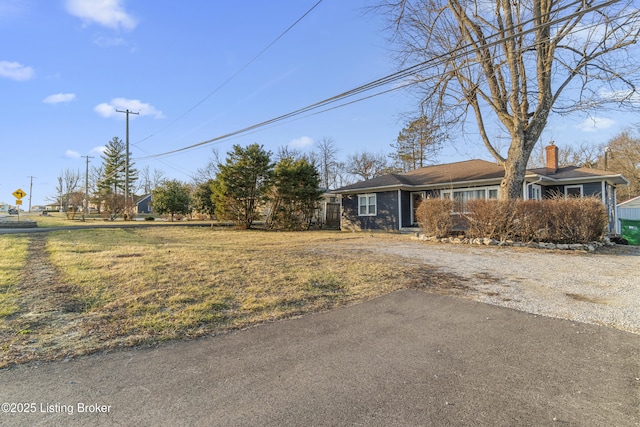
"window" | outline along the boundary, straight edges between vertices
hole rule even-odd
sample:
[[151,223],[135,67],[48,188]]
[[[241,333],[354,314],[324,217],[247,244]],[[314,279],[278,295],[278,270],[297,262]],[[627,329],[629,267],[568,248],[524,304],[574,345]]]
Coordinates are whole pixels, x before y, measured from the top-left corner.
[[527,184],[527,198],[530,200],[541,200],[541,186],[537,184]]
[[498,187],[480,187],[482,188],[451,190],[441,190],[442,198],[451,199],[455,200],[454,212],[464,212],[464,204],[470,200],[483,199],[498,199]]
[[583,186],[581,185],[573,185],[569,186],[565,186],[565,197],[568,198],[572,197],[577,198],[581,198],[583,195]]
[[376,194],[365,194],[363,195],[358,195],[358,208],[359,216],[376,216]]

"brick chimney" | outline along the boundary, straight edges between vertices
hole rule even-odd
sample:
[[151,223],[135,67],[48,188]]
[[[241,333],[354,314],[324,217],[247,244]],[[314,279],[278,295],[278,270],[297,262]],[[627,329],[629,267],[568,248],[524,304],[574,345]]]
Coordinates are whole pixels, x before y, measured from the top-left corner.
[[554,141],[550,141],[550,145],[546,146],[546,168],[552,173],[556,173],[558,169],[558,147],[554,145]]

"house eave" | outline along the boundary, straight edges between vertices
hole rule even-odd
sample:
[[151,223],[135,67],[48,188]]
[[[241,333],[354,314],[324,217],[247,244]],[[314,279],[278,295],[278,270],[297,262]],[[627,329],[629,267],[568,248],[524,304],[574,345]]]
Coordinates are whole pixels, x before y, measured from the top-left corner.
[[413,185],[409,184],[384,186],[364,187],[355,189],[339,190],[332,191],[333,194],[354,194],[371,192],[392,191],[396,190],[411,191],[417,191],[435,189],[465,188],[470,187],[475,187],[493,185],[499,185],[502,178],[488,178],[490,179],[476,180],[460,181],[445,183],[421,184],[417,184]]
[[629,185],[629,181],[621,175],[606,175],[598,176],[596,175],[588,177],[557,178],[546,175],[534,174],[525,175],[525,180],[529,183],[535,182],[544,185],[559,185],[579,183],[608,182],[612,184],[625,185]]

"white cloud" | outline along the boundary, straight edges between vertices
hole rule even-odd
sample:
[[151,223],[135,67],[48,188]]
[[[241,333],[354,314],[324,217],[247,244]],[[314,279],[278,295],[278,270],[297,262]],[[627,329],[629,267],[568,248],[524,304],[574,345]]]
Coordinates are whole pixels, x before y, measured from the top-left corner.
[[66,8],[69,13],[79,18],[87,25],[94,23],[108,28],[117,29],[131,30],[135,28],[137,24],[136,20],[123,9],[122,0],[66,0]]
[[581,123],[576,126],[580,131],[585,132],[595,132],[600,130],[607,129],[613,127],[616,123],[614,120],[606,118],[600,117],[591,117],[586,119]]
[[304,137],[296,138],[289,142],[288,147],[298,149],[303,148],[314,145],[314,140],[311,138],[307,136],[302,136]]
[[81,154],[75,151],[71,150],[66,150],[65,155],[65,157],[73,159],[77,159],[81,157]]
[[[106,118],[123,115],[122,113],[118,113],[116,110],[124,111],[128,110],[135,113],[139,113],[140,116],[151,116],[157,119],[161,119],[165,118],[164,114],[151,105],[137,100],[132,100],[124,98],[114,98],[108,103],[102,103],[93,108],[100,115]],[[135,115],[129,117],[135,117]]]
[[17,62],[0,61],[0,77],[4,77],[12,79],[18,81],[23,81],[31,79],[35,75],[34,71],[31,67],[25,66]]
[[103,154],[106,150],[106,146],[97,146],[92,149],[89,154],[91,155],[91,154],[99,156]]
[[60,93],[52,95],[46,97],[42,102],[44,103],[51,104],[55,104],[68,102],[73,101],[76,97],[76,95],[72,93],[62,94],[64,93]]

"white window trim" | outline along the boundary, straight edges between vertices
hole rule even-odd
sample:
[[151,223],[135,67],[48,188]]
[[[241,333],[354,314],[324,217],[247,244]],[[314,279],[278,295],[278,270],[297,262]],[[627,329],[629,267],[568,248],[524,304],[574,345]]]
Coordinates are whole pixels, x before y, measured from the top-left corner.
[[440,192],[440,197],[445,199],[445,194],[449,194],[448,198],[451,199],[454,192],[465,191],[472,191],[485,190],[485,199],[490,199],[489,194],[491,190],[497,190],[499,196],[500,186],[486,186],[484,187],[465,187],[457,188],[442,190]]
[[[498,200],[489,198],[490,191],[496,190],[498,199],[499,198],[500,186],[486,186],[484,187],[465,187],[449,189],[440,191],[440,198],[446,198],[453,200],[453,192],[470,191],[474,191],[485,190],[485,200]],[[454,203],[453,213],[458,214],[465,213],[457,211]],[[473,200],[479,200],[477,199],[470,199]],[[448,195],[447,197],[444,195]]]
[[[357,204],[358,216],[377,216],[377,194],[375,193],[369,193],[365,194],[359,194],[357,195],[357,199],[358,203]],[[360,202],[362,198],[366,198],[367,213],[363,214],[360,211],[361,204]],[[374,198],[374,202],[373,207],[374,207],[373,211],[375,212],[371,213],[369,207],[370,209],[369,199],[372,195]]]
[[578,184],[580,185],[565,185],[564,190],[564,194],[566,199],[568,196],[568,189],[573,188],[579,188],[580,190],[580,198],[584,197],[584,189],[582,184]]
[[[541,200],[542,198],[542,189],[541,185],[533,183],[527,183],[526,194],[527,200]],[[531,192],[533,192],[537,190],[539,198],[529,198],[529,190],[531,187]]]

